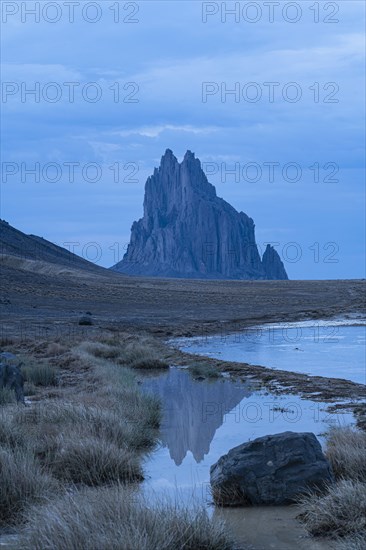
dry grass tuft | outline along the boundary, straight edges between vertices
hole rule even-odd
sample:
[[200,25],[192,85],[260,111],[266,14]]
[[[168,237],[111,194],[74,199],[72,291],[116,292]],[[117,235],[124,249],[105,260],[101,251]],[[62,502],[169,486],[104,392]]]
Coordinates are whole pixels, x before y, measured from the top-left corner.
[[1,388],[0,389],[0,406],[1,406],[16,402],[16,399],[15,392],[9,388],[3,387]]
[[332,428],[327,439],[327,446],[326,455],[331,464],[333,470],[337,478],[351,479],[355,480],[366,481],[366,432],[356,430],[350,427],[344,428]]
[[14,407],[4,407],[0,412],[0,447],[14,448],[26,446],[26,435],[18,424],[14,420]]
[[153,509],[148,508],[129,490],[121,486],[115,486],[110,488],[88,489],[51,501],[47,505],[35,508],[29,513],[27,526],[18,547],[40,550],[47,548],[54,550],[77,550],[84,548],[91,550],[129,550],[133,549],[146,550],[231,550],[233,547],[221,524],[210,520],[203,510],[193,512],[171,505],[158,505]]
[[225,488],[216,486],[210,486],[210,495],[211,493],[213,503],[217,506],[222,507],[234,507],[246,505],[250,506],[251,504],[243,493],[240,489],[234,486]]
[[[21,407],[11,404],[2,406],[0,420],[0,447],[2,454],[0,458],[0,520],[3,524],[21,522],[27,509],[32,502],[39,503],[53,489],[59,491],[71,486],[87,486],[96,487],[141,481],[143,477],[141,464],[143,452],[156,444],[161,415],[160,404],[156,398],[141,393],[132,370],[115,362],[114,358],[120,354],[122,348],[94,341],[77,343],[73,348],[67,348],[58,343],[40,342],[32,347],[32,355],[19,356],[29,388],[39,385],[48,386],[55,383],[56,372],[61,374],[62,385],[57,395],[63,398],[52,400],[41,393],[43,401],[32,403],[31,407]],[[65,383],[73,384],[65,389]]]
[[53,367],[48,364],[42,363],[38,364],[30,364],[22,366],[21,370],[26,382],[27,381],[35,386],[41,386],[45,387],[50,386],[56,386],[58,383],[57,374],[57,370]]
[[303,497],[299,500],[300,512],[299,517],[304,523],[308,531],[314,536],[328,536],[337,540],[339,550],[351,549],[357,550],[364,548],[366,525],[366,433],[348,427],[346,428],[336,428],[331,430],[328,437],[326,454],[339,481],[328,488],[326,494],[310,494]]
[[53,451],[52,459],[48,458],[48,464],[53,475],[59,479],[64,481],[96,487],[101,485],[122,482],[142,481],[143,477],[141,466],[137,456],[126,448],[122,449],[110,442],[91,436],[85,436],[76,432],[59,439],[57,449]]
[[30,451],[26,448],[18,447],[12,450],[5,448],[0,449],[0,525],[7,525],[18,521],[22,513],[31,503],[40,502],[50,495],[56,487],[55,481],[48,475],[43,473],[39,465]]
[[156,352],[146,339],[141,341],[131,342],[126,344],[121,352],[118,362],[123,365],[125,365],[133,369],[162,369],[169,368],[169,365],[165,362],[160,360],[157,356]]
[[337,483],[329,487],[327,494],[323,495],[310,494],[299,499],[300,513],[300,518],[305,524],[308,531],[315,536],[329,536],[333,538],[363,533],[366,529],[366,484],[358,481],[346,480],[342,480]]

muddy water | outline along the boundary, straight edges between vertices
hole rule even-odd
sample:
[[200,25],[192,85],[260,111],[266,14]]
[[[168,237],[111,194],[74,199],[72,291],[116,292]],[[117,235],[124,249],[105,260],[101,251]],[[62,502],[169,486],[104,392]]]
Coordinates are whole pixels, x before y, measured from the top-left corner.
[[214,517],[224,521],[234,536],[239,548],[255,550],[334,550],[334,544],[328,540],[324,539],[315,539],[307,535],[306,531],[296,519],[297,511],[293,505],[286,507],[271,507],[238,509],[216,509],[214,512]]
[[184,351],[230,361],[235,361],[313,375],[346,379],[359,383],[366,384],[366,363],[365,359],[366,323],[364,319],[350,320],[341,319],[330,321],[310,321],[298,323],[264,325],[252,328],[238,329],[235,333],[179,339],[173,343]]
[[209,474],[210,466],[233,447],[256,437],[290,430],[295,432],[312,431],[324,444],[324,435],[330,426],[351,424],[354,420],[351,413],[340,412],[331,414],[326,411],[326,404],[301,399],[295,395],[277,396],[257,389],[247,383],[233,381],[227,377],[213,380],[194,380],[186,369],[171,368],[168,373],[147,376],[142,383],[143,390],[158,396],[162,401],[163,415],[159,448],[145,462],[146,479],[142,489],[147,500],[151,501],[167,497],[190,506],[202,503],[212,515],[224,518],[239,543],[251,544],[255,549],[277,549],[282,550],[298,548],[332,548],[327,542],[317,544],[308,538],[300,525],[295,519],[296,510],[292,507],[280,508],[231,509],[219,510],[213,506],[210,497]]

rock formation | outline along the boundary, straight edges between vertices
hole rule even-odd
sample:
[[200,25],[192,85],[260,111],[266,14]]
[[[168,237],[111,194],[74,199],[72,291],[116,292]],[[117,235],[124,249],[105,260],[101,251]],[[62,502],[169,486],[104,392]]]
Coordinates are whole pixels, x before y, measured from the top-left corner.
[[318,489],[333,481],[333,474],[329,464],[323,453],[319,442],[313,433],[304,433],[284,432],[279,434],[264,436],[231,449],[228,454],[224,455],[210,468],[210,477],[213,496],[216,504],[224,506],[267,505],[280,505],[293,503],[299,495],[306,493],[310,490]]
[[277,252],[271,245],[267,244],[267,246],[262,259],[262,265],[266,276],[264,277],[267,279],[280,280],[284,279],[288,279],[284,266]]
[[229,204],[221,198],[217,197],[215,187],[209,183],[199,161],[192,152],[187,151],[182,162],[178,162],[172,151],[168,149],[162,158],[160,166],[147,180],[145,188],[144,209],[143,218],[133,223],[130,242],[124,258],[111,269],[133,275],[192,278],[235,279],[287,279],[287,275],[279,256],[272,246],[268,246],[262,261],[256,246],[253,220],[242,212],[238,212]]

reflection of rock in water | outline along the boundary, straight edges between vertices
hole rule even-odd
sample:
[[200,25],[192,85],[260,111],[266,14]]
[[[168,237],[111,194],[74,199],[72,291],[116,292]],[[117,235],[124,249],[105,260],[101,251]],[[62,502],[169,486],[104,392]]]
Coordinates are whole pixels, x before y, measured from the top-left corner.
[[144,389],[160,397],[163,407],[163,418],[161,430],[161,440],[163,445],[168,447],[170,454],[176,465],[180,465],[188,452],[191,451],[196,461],[200,462],[209,451],[210,445],[216,431],[223,423],[224,415],[236,407],[244,397],[251,394],[245,385],[237,385],[226,379],[220,379],[213,381],[194,381],[188,372],[177,369],[170,369],[169,373],[152,378],[145,379],[143,383]]

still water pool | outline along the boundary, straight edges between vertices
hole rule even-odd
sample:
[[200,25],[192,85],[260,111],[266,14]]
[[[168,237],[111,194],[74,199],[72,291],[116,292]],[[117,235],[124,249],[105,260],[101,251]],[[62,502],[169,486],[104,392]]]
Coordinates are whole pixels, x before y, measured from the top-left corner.
[[[314,550],[330,550],[333,544],[326,540],[311,540],[296,518],[296,507],[270,507],[219,509],[212,505],[210,491],[210,466],[233,447],[261,436],[286,431],[313,432],[324,446],[326,432],[333,426],[345,426],[354,424],[353,414],[344,410],[331,413],[327,410],[329,404],[303,399],[296,395],[276,395],[260,389],[251,382],[235,381],[227,377],[211,380],[194,380],[188,370],[171,367],[168,372],[147,375],[142,381],[142,390],[160,397],[163,413],[159,445],[145,462],[144,468],[146,479],[141,488],[145,499],[149,502],[166,499],[193,507],[203,504],[214,519],[224,520],[239,546],[256,550],[306,550],[310,547]],[[173,344],[185,351],[227,360],[246,362],[280,369],[324,376],[339,377],[365,383],[365,326],[359,321],[357,327],[336,322],[330,323],[315,322],[292,325],[275,325],[259,327],[235,334],[175,340]]]
[[303,399],[296,395],[284,395],[280,396],[253,389],[249,384],[241,381],[235,382],[228,378],[223,378],[212,380],[195,381],[186,369],[171,368],[167,373],[144,378],[142,385],[143,390],[159,397],[162,403],[163,415],[160,436],[160,445],[147,461],[144,468],[147,479],[144,490],[151,495],[168,495],[179,498],[179,502],[209,504],[211,500],[209,489],[209,467],[233,447],[261,436],[285,431],[314,432],[323,444],[324,435],[330,426],[348,425],[354,422],[353,414],[345,412],[331,413],[326,412],[327,404]]
[[236,361],[278,369],[312,375],[347,379],[359,383],[366,384],[366,328],[364,320],[351,321],[341,320],[331,321],[309,321],[300,323],[264,325],[256,327],[243,329],[230,334],[177,339],[173,343],[183,351],[230,361]]

